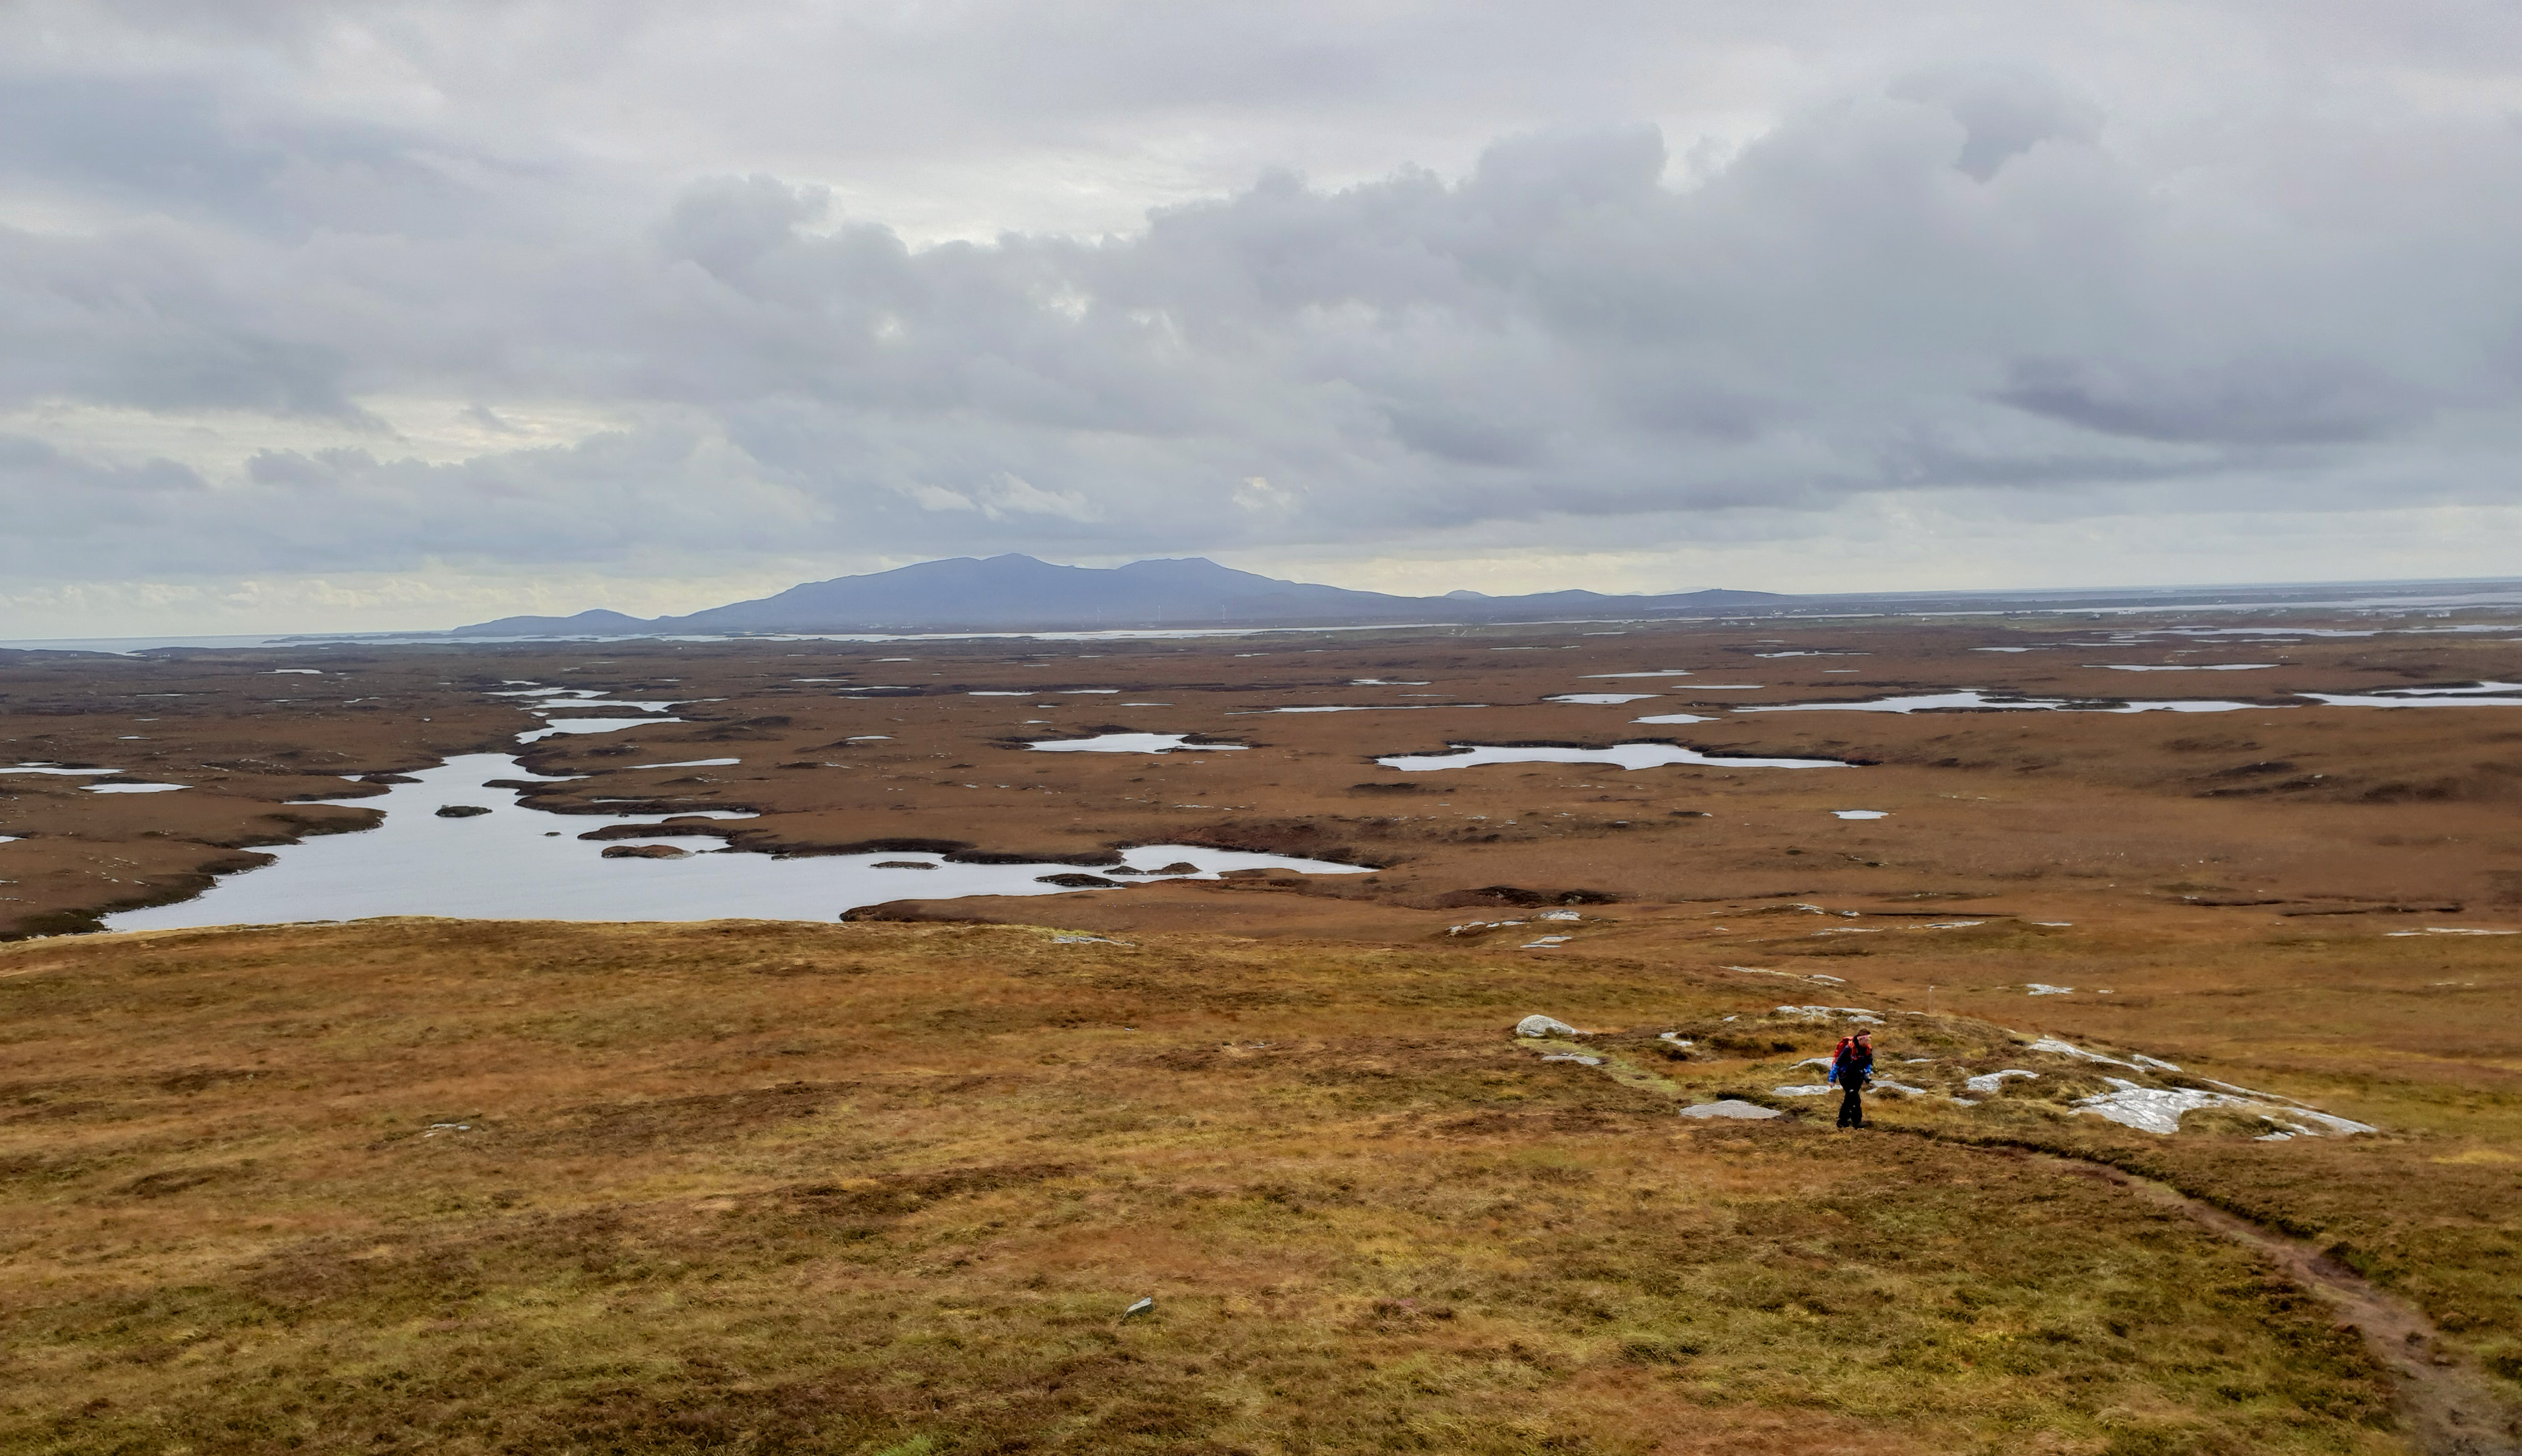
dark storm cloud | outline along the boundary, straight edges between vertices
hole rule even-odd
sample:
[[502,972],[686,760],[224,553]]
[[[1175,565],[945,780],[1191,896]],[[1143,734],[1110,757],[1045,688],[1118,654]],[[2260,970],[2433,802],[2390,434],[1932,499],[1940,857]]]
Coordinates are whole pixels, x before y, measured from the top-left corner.
[[2393,378],[2360,360],[2277,355],[2240,360],[2168,376],[2144,367],[2085,360],[2032,359],[2014,362],[2008,385],[1994,397],[2027,410],[2104,433],[2163,441],[2244,445],[2333,444],[2370,439],[2414,424],[2436,403],[2408,382]]
[[[1510,125],[1446,171],[1382,162],[1339,184],[1260,168],[1110,234],[1014,226],[978,241],[914,242],[862,201],[882,169],[872,111],[896,106],[890,146],[966,178],[990,146],[1083,149],[1118,117],[1151,132],[1270,113],[1375,117],[1416,136],[1444,109],[1411,44],[1523,87],[1513,116],[1658,113],[1618,33],[1671,43],[1669,7],[1619,9],[1555,64],[1485,9],[1346,18],[1130,6],[993,10],[950,62],[934,17],[850,30],[843,70],[807,87],[828,18],[772,6],[745,47],[666,10],[540,6],[365,7],[373,69],[339,61],[345,14],[327,6],[47,8],[91,25],[95,54],[32,45],[0,70],[0,408],[20,411],[0,455],[1,565],[21,574],[403,569],[428,561],[605,562],[640,552],[909,554],[1022,548],[1094,556],[1244,548],[1368,550],[1441,531],[1642,546],[1923,491],[1963,491],[1997,515],[2245,507],[2278,480],[2320,508],[2512,499],[2510,473],[2479,464],[2522,432],[2522,294],[2507,241],[2522,232],[2522,129],[2495,109],[2273,83],[2241,105],[2187,56],[1910,46],[1873,10],[1835,10],[1860,50],[1690,134],[1642,120]],[[2511,26],[2489,10],[2446,6],[2386,41],[2448,88],[2493,86],[2522,70]],[[731,164],[658,169],[602,141],[608,105],[635,109],[751,55],[760,76],[642,141]],[[2331,49],[2307,62],[2238,4],[2182,13],[2263,38],[2259,75],[2335,75],[2369,39],[2345,10],[2291,10]],[[1736,58],[1822,46],[1823,11],[1702,8],[1690,14]],[[832,117],[831,158],[805,166],[784,105]],[[604,422],[552,445],[530,425],[554,410]],[[169,427],[117,435],[79,410],[137,411]],[[256,447],[187,454],[189,425]],[[414,444],[428,408],[469,444]],[[650,70],[663,33],[699,38]],[[2184,110],[2161,94],[2194,70]]]

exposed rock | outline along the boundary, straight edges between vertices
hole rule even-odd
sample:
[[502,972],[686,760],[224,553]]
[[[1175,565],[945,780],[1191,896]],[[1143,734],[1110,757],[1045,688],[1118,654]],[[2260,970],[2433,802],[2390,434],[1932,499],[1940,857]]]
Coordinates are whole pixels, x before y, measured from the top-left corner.
[[1775,1008],[1774,1014],[1804,1019],[1845,1019],[1853,1022],[1879,1025],[1885,1022],[1880,1013],[1865,1009],[1812,1005],[1788,1005]]
[[872,863],[871,868],[932,870],[938,868],[935,864],[921,861],[889,860]]
[[690,852],[677,847],[662,844],[613,844],[602,850],[602,858],[615,859],[638,858],[647,859],[676,859],[687,857]]
[[1783,1115],[1780,1111],[1746,1102],[1727,1100],[1681,1108],[1681,1116],[1702,1119],[1741,1119],[1751,1120],[1773,1118]]
[[436,817],[451,819],[458,819],[489,815],[491,811],[489,807],[465,805],[448,805],[440,807],[436,812]]
[[1587,1034],[1564,1022],[1543,1014],[1536,1013],[1527,1016],[1518,1023],[1515,1029],[1517,1035],[1526,1037],[1582,1036]]
[[2170,1062],[2141,1055],[2133,1055],[2131,1059],[2121,1059],[2078,1048],[2058,1038],[2045,1037],[2029,1044],[2028,1050],[2072,1057],[2097,1063],[2126,1067],[2179,1072],[2181,1068]]
[[1036,876],[1036,882],[1080,889],[1118,887],[1120,882],[1106,877],[1079,872]]
[[2115,1091],[2078,1100],[2076,1107],[2127,1127],[2167,1136],[2177,1134],[2183,1114],[2207,1107],[2228,1107],[2262,1116],[2282,1130],[2301,1136],[2334,1135],[2345,1136],[2377,1131],[2373,1126],[2297,1106],[2282,1106],[2244,1096],[2178,1088],[2151,1088],[2121,1078],[2105,1076]]

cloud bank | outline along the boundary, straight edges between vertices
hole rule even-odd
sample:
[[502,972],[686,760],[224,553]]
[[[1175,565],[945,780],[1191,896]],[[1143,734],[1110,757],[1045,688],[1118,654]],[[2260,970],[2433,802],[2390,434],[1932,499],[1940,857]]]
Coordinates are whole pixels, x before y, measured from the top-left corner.
[[[1612,11],[1611,32],[1707,91],[1680,97],[1595,27],[1550,51],[1523,9],[1192,15],[1177,7],[981,8],[848,24],[809,8],[739,7],[710,22],[634,6],[248,7],[214,18],[136,3],[21,7],[0,22],[1,637],[129,624],[174,588],[290,602],[271,583],[366,582],[396,611],[415,597],[542,608],[520,582],[641,579],[626,609],[707,605],[673,591],[1012,548],[1071,561],[1195,553],[1407,590],[1430,562],[1504,590],[1588,558],[1635,587],[2033,585],[1985,564],[2070,562],[2083,582],[2485,572],[2480,526],[2511,527],[2522,420],[2522,35],[2492,8],[2092,7],[2163,33],[1951,23],[1879,34],[1852,6]],[[1428,83],[1449,63],[1468,102]]]

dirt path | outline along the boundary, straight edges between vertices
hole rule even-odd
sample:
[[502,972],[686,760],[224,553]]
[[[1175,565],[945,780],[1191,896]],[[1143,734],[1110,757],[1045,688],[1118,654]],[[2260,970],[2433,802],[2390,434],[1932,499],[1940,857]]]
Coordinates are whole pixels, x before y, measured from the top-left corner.
[[2154,1203],[2177,1209],[2208,1229],[2258,1251],[2297,1283],[2322,1296],[2338,1310],[2342,1322],[2356,1329],[2375,1357],[2395,1377],[2395,1405],[2407,1440],[2427,1456],[2522,1456],[2522,1416],[2483,1374],[2443,1347],[2436,1327],[2414,1307],[2377,1289],[2348,1267],[2302,1241],[2281,1236],[2165,1185],[2107,1165],[2045,1154],[2032,1154],[2058,1165],[2061,1171],[2112,1182]]
[[[2322,1297],[2337,1311],[2341,1325],[2355,1329],[2378,1363],[2394,1377],[2394,1405],[2405,1437],[2422,1456],[2522,1456],[2522,1412],[2492,1380],[2445,1346],[2434,1324],[2412,1305],[2385,1292],[2308,1242],[2283,1236],[2167,1185],[2104,1163],[2042,1151],[1944,1138],[1924,1128],[1883,1128],[1888,1132],[2039,1160],[2062,1174],[2107,1181],[2160,1206],[2176,1209],[2212,1232],[2253,1248],[2297,1284]],[[1801,1108],[1788,1115],[1804,1118]]]

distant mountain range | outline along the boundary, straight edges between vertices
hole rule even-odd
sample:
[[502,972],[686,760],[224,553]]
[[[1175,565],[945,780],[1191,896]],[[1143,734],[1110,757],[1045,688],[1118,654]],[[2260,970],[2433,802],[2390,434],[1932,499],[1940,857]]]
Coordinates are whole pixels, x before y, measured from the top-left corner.
[[566,617],[518,616],[453,629],[447,636],[616,636],[744,634],[1023,632],[1149,628],[1269,628],[1725,617],[2092,611],[2104,613],[2216,606],[2410,610],[2522,605],[2522,579],[2494,579],[2158,587],[1789,594],[1724,589],[1626,596],[1576,589],[1500,597],[1463,589],[1440,596],[1407,596],[1283,581],[1225,567],[1203,558],[1144,560],[1109,570],[1056,565],[1017,553],[982,559],[957,558],[799,586],[771,596],[677,616],[643,619],[600,609]]
[[451,636],[545,636],[880,632],[1033,631],[1153,628],[1318,626],[1519,621],[1614,615],[1624,618],[1709,616],[1773,607],[1794,600],[1776,593],[1718,589],[1658,595],[1613,595],[1578,589],[1500,597],[1465,590],[1438,597],[1407,596],[1283,581],[1225,567],[1203,558],[1145,560],[1107,570],[1056,565],[1019,554],[925,562],[885,572],[801,585],[771,596],[677,616],[641,619],[603,609],[563,617],[518,616],[456,628]]

